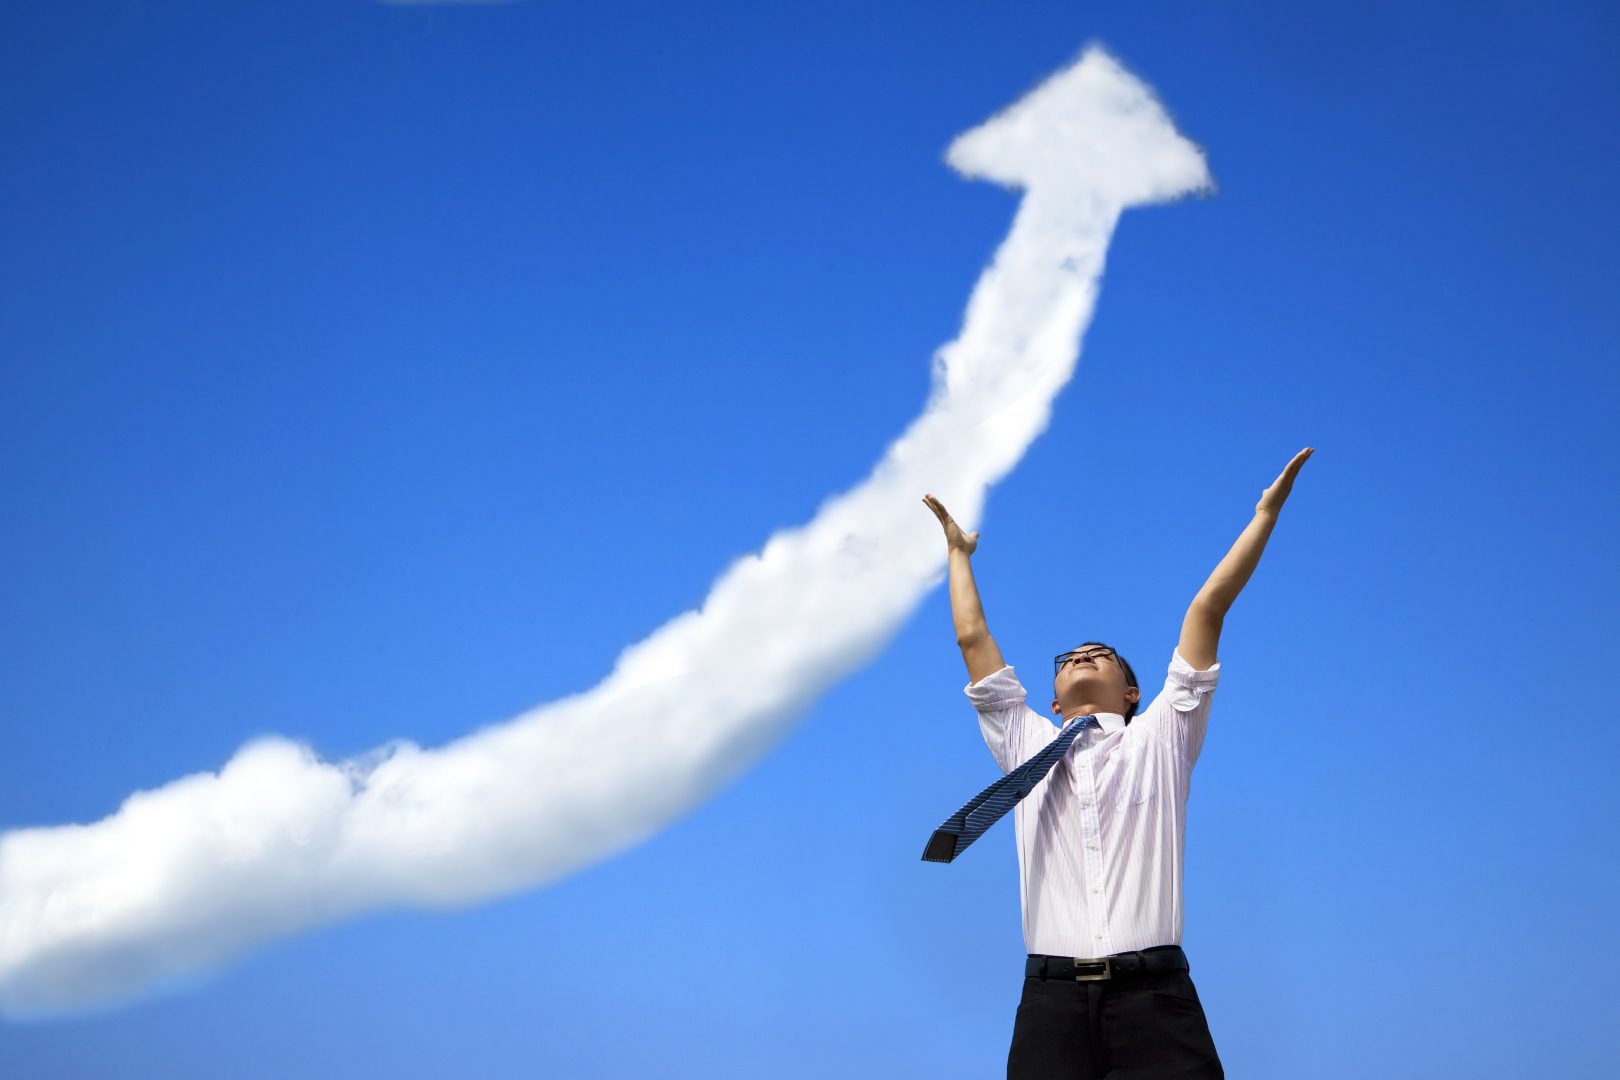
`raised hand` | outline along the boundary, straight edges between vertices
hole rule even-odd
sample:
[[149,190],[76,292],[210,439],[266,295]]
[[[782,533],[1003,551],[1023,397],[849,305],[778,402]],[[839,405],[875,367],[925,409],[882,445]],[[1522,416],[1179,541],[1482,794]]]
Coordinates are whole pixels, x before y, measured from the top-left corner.
[[1256,514],[1266,513],[1276,517],[1290,493],[1295,479],[1304,463],[1314,452],[1314,448],[1306,448],[1295,455],[1279,476],[1263,493],[1255,509]]
[[978,532],[964,533],[939,500],[926,493],[922,500],[939,520],[944,531],[948,548],[950,601],[956,638],[972,681],[977,682],[1006,666],[997,645],[988,629],[969,558],[976,548]]
[[976,549],[978,532],[964,533],[940,501],[930,494],[925,494],[922,500],[939,520],[944,530],[946,540],[949,549],[960,550],[970,556]]

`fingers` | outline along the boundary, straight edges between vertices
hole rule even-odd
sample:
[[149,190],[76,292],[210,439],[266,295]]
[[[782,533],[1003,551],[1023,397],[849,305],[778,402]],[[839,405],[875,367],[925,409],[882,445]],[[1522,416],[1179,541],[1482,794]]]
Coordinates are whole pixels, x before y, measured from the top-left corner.
[[923,502],[933,511],[943,527],[947,544],[954,548],[960,548],[970,554],[975,550],[978,533],[964,534],[960,528],[939,500],[929,494],[923,497]]
[[1297,475],[1305,462],[1314,452],[1314,448],[1306,448],[1295,455],[1287,465],[1274,483],[1273,487],[1281,486],[1285,488],[1291,487],[1294,479]]
[[1256,508],[1257,512],[1264,510],[1274,513],[1279,511],[1291,492],[1294,481],[1304,463],[1314,452],[1314,448],[1307,447],[1294,456],[1272,484],[1266,488]]
[[925,495],[922,500],[933,512],[943,525],[948,526],[953,523],[953,519],[940,502],[931,495]]

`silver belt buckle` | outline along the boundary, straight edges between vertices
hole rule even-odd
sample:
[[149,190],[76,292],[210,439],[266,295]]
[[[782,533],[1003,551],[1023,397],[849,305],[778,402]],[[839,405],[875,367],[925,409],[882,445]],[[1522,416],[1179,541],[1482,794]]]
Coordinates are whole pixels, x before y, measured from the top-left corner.
[[[1111,964],[1108,958],[1092,960],[1072,960],[1076,972],[1073,977],[1075,981],[1101,981],[1111,979]],[[1086,973],[1080,973],[1081,968],[1091,969]]]

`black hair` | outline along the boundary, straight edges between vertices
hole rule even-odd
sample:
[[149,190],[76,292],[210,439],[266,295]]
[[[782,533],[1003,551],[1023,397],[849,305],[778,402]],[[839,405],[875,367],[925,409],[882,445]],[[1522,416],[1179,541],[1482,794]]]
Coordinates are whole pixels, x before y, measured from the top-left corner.
[[[1131,666],[1121,654],[1105,643],[1097,641],[1089,641],[1082,644],[1080,648],[1091,646],[1099,646],[1111,649],[1119,662],[1124,673],[1127,686],[1140,689],[1137,679]],[[1127,703],[1124,715],[1124,721],[1128,724],[1137,711],[1141,704],[1140,695],[1138,701]]]

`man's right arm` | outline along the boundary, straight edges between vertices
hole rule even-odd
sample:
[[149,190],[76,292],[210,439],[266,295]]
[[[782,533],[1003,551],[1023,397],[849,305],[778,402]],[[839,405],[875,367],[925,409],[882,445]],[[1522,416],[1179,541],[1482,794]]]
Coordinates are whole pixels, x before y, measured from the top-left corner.
[[976,547],[978,533],[964,534],[940,502],[931,495],[925,495],[923,501],[942,523],[948,547],[949,590],[957,641],[967,667],[971,683],[975,683],[1006,666],[999,649],[989,632],[969,560]]

